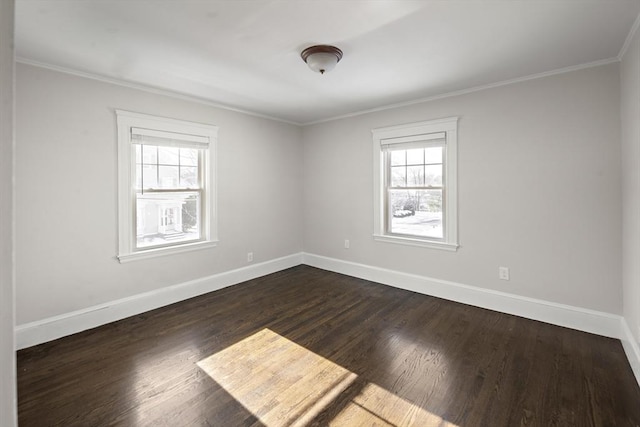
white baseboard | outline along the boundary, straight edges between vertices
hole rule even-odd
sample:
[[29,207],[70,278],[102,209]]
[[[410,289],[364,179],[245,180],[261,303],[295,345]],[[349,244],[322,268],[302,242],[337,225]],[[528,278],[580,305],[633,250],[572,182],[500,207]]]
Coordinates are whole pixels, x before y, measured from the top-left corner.
[[624,318],[618,315],[495,291],[444,280],[437,279],[306,253],[300,253],[198,279],[80,310],[17,326],[16,331],[16,349],[22,349],[99,326],[226,287],[302,264],[311,266],[403,289],[483,308],[609,337],[620,339],[635,376],[640,386],[640,350]]
[[583,331],[609,337],[622,339],[621,323],[622,317],[618,315],[511,294],[428,277],[410,274],[392,270],[325,257],[307,253],[303,253],[303,263],[315,267],[388,285],[395,287],[470,305]]
[[625,353],[633,371],[638,384],[640,385],[640,348],[631,331],[626,320],[622,317],[621,324],[622,337],[620,337]]
[[84,309],[17,326],[15,330],[17,349],[22,349],[86,330],[138,314],[203,294],[302,264],[302,253],[288,256],[186,282]]

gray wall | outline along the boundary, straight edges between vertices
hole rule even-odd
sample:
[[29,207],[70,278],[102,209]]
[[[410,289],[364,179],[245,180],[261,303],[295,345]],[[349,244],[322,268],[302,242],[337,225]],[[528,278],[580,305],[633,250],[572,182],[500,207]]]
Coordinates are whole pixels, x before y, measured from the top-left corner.
[[13,229],[13,178],[14,80],[14,53],[13,48],[14,0],[2,0],[0,4],[0,425],[9,427],[15,425],[16,396],[14,336]]
[[[621,279],[620,100],[618,63],[615,63],[423,103],[304,127],[304,252],[500,291],[617,314],[622,313]],[[373,226],[372,151],[371,128],[449,117],[460,116],[458,140],[459,224],[460,248],[457,253],[379,242],[372,240]],[[511,268],[511,281],[498,281],[498,265]],[[343,239],[350,239],[351,249],[344,249]]]
[[[303,128],[142,91],[21,64],[17,68],[16,230],[18,324],[36,321],[247,265],[246,253],[253,250],[256,263],[304,251],[315,254],[616,314],[622,314],[622,218],[620,128],[620,64],[611,64],[490,89],[444,99],[308,126]],[[219,246],[214,249],[124,264],[117,263],[116,145],[114,112],[116,108],[220,125],[219,162]],[[459,116],[459,228],[461,249],[456,253],[377,242],[372,240],[372,128],[450,116]],[[500,281],[497,277],[498,265],[511,268],[511,281]],[[344,239],[351,240],[351,249],[343,249]]]
[[640,343],[640,32],[636,31],[635,37],[626,52],[621,65],[621,112],[622,134],[622,210],[623,249],[622,257],[623,263],[623,314],[637,343]]
[[[16,253],[16,308],[18,325],[35,321],[242,267],[247,265],[247,252],[252,251],[256,263],[298,253],[302,250],[302,219],[301,215],[302,175],[299,160],[302,156],[300,127],[177,99],[18,63],[16,77]],[[121,264],[115,258],[117,250],[117,146],[115,108],[211,124],[219,126],[218,165],[218,222],[220,243],[216,248]]]

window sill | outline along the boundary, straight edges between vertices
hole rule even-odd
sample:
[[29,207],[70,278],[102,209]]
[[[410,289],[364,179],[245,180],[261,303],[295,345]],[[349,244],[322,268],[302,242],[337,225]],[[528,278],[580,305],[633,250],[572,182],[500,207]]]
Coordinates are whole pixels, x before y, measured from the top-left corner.
[[117,257],[120,263],[125,263],[138,260],[154,258],[162,256],[175,254],[210,248],[217,247],[217,241],[204,241],[200,242],[190,243],[177,246],[158,248],[140,251],[126,254],[122,254]]
[[430,241],[415,238],[394,236],[374,234],[374,240],[384,242],[413,246],[456,252],[459,247],[458,244],[442,242]]

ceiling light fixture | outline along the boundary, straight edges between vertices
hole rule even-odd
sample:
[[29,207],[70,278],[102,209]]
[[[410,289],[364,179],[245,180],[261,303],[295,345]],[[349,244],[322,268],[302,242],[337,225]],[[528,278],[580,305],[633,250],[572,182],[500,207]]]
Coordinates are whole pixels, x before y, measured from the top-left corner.
[[342,58],[343,52],[336,47],[327,45],[316,45],[304,49],[301,53],[302,58],[311,70],[322,74],[333,69]]

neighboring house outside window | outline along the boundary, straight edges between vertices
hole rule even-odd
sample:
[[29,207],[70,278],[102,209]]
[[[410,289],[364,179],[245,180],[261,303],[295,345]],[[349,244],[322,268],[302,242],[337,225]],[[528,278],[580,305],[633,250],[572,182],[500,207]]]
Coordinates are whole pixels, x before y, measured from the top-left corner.
[[374,182],[374,236],[375,240],[450,250],[456,250],[458,246],[457,227],[457,117],[382,128],[372,130],[373,136]]
[[124,261],[215,246],[216,234],[214,181],[215,175],[215,152],[217,136],[217,126],[208,125],[117,110],[119,175],[119,261]]

